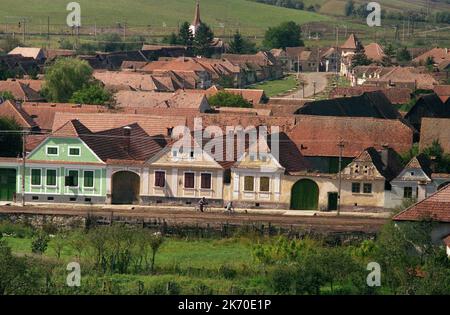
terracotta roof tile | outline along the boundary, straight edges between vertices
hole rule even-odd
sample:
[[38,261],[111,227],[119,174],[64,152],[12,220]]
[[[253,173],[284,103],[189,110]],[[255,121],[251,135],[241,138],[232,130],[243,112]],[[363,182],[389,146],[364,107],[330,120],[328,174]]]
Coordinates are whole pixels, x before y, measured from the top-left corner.
[[405,210],[392,218],[396,221],[420,221],[426,219],[432,219],[439,222],[450,222],[450,185],[449,185],[434,194],[429,197]]
[[18,81],[0,81],[0,92],[9,92],[13,95],[15,100],[26,101],[39,101],[44,99],[39,93],[31,88],[27,85]]
[[30,117],[30,115],[23,110],[21,106],[17,105],[12,102],[8,100],[1,104],[0,105],[0,117],[6,117],[14,119],[21,127],[27,129],[31,129],[37,126],[37,125],[34,120]]
[[340,141],[344,142],[343,156],[353,158],[357,156],[367,148],[372,147],[377,149],[381,149],[385,146],[389,146],[399,153],[403,153],[407,151],[412,147],[413,141],[413,133],[412,129],[404,124],[399,120],[367,118],[341,117],[301,115],[297,117],[297,124],[292,131],[288,132],[289,137],[302,149],[301,151],[304,156],[339,157],[339,149],[338,145]]
[[404,104],[408,103],[411,99],[412,90],[408,88],[393,88],[385,89],[380,87],[372,86],[356,86],[354,87],[339,87],[335,88],[330,92],[329,97],[332,98],[346,97],[359,96],[366,92],[370,92],[379,91],[383,93],[389,100],[393,104]]
[[446,153],[450,153],[450,119],[442,118],[423,118],[421,127],[420,148],[422,150],[427,147],[431,146],[435,140],[439,141],[442,148]]

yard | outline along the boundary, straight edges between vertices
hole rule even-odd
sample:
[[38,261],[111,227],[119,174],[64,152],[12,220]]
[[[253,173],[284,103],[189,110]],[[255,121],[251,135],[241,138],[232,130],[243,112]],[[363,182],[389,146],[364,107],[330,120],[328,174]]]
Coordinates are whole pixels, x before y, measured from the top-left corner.
[[263,89],[268,97],[274,97],[288,92],[298,87],[298,81],[294,75],[290,75],[280,80],[275,80],[267,81],[255,84],[247,87],[253,89]]

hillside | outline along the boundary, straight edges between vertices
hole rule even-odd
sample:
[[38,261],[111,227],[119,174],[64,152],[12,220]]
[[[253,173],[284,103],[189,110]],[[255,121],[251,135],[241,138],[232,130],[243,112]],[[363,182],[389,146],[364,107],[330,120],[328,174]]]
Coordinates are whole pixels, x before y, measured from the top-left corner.
[[[176,28],[181,21],[192,21],[194,14],[195,0],[89,0],[78,0],[82,9],[82,22],[85,26],[97,24],[98,27],[105,26],[110,26],[125,22],[130,26],[141,26],[149,29],[168,28]],[[224,24],[227,29],[237,28],[250,29],[265,29],[269,26],[275,25],[283,21],[292,20],[302,24],[314,21],[327,21],[328,17],[315,13],[276,7],[245,0],[201,0],[201,11],[202,19],[216,28],[220,28]],[[2,0],[2,7],[0,15],[0,31],[5,28],[5,23],[10,23],[13,28],[23,16],[28,18],[31,29],[46,29],[47,17],[50,16],[52,27],[64,28],[67,13],[65,9],[69,0],[42,0],[38,1],[20,0]]]

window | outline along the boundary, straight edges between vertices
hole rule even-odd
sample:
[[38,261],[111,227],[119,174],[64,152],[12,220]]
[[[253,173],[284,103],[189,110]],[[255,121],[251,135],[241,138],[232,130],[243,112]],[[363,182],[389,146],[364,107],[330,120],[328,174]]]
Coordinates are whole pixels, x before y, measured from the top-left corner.
[[201,176],[201,188],[204,189],[211,189],[211,178],[212,178],[211,174],[207,173],[202,173]]
[[93,188],[94,186],[94,172],[92,171],[84,171],[84,187],[87,188]]
[[412,195],[413,189],[412,187],[404,187],[404,198],[408,199],[412,199]]
[[173,150],[172,152],[172,156],[176,158],[178,154],[178,151],[177,150]]
[[57,156],[58,154],[58,147],[49,147],[51,146],[47,147],[47,155],[52,156]]
[[360,193],[361,191],[361,184],[359,183],[352,183],[352,193]]
[[269,192],[270,190],[270,178],[268,177],[261,177],[260,180],[260,191],[263,192]]
[[254,177],[252,176],[245,176],[244,179],[244,190],[247,191],[254,191]]
[[195,153],[196,152],[192,151],[190,153],[190,157],[192,160],[195,156]]
[[78,171],[76,170],[69,170],[68,175],[65,179],[65,186],[70,187],[78,187]]
[[80,148],[70,147],[69,148],[69,156],[79,156],[81,155]]
[[41,169],[32,169],[31,172],[31,185],[34,186],[41,186]]
[[195,188],[195,174],[193,173],[185,173],[184,177],[184,187],[187,188],[191,189]]
[[165,172],[163,171],[156,171],[155,174],[155,187],[157,187],[164,188],[166,184],[165,177]]
[[372,192],[372,184],[368,183],[365,183],[363,186],[363,192],[366,194],[371,194]]
[[57,174],[56,170],[50,170],[50,169],[46,171],[46,185],[49,186],[56,186],[57,181],[56,176],[57,178],[56,174]]

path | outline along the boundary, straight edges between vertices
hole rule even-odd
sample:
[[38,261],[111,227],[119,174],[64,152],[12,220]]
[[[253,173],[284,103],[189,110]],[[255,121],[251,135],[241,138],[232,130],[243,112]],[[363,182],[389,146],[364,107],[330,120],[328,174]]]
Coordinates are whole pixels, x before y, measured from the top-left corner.
[[305,82],[304,95],[303,97],[303,92],[302,85],[300,85],[298,90],[291,94],[284,98],[300,98],[298,99],[307,98],[312,98],[314,95],[314,83],[315,81],[315,93],[318,94],[324,91],[328,84],[328,77],[331,73],[321,72],[313,72],[309,73],[300,73],[300,79],[303,79]]

